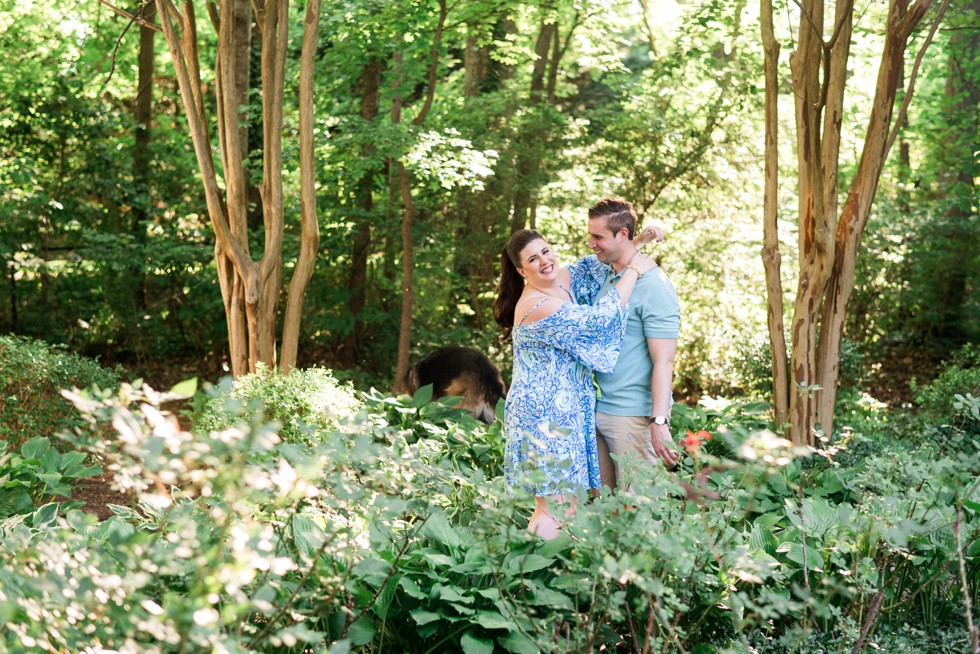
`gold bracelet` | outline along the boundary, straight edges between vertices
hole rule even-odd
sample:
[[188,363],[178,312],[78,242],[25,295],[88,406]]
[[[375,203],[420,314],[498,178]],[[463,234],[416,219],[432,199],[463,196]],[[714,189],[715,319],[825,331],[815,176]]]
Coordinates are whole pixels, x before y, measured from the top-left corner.
[[642,275],[638,269],[631,263],[626,265],[626,269],[632,269],[637,275],[638,280]]

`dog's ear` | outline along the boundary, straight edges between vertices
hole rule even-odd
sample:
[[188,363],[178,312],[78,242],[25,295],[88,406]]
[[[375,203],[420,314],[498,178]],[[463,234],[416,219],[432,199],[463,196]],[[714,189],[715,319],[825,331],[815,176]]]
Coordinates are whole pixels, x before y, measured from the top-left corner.
[[418,370],[418,362],[409,368],[406,381],[408,394],[413,395],[415,394],[419,387]]

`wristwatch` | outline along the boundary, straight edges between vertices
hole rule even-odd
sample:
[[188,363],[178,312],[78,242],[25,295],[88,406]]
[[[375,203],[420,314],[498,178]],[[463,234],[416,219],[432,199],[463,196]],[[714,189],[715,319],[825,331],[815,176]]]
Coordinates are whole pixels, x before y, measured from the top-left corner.
[[664,416],[654,416],[649,418],[649,424],[666,425],[669,423],[669,419]]

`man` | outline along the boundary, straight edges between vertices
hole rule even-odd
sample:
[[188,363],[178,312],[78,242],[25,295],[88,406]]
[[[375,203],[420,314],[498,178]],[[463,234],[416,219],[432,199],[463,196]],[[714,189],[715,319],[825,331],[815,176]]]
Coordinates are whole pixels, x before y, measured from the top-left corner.
[[[680,309],[675,289],[663,271],[658,267],[640,277],[629,303],[626,335],[616,369],[611,373],[596,373],[595,378],[600,390],[596,405],[596,422],[602,480],[610,488],[629,487],[622,477],[626,466],[612,459],[611,454],[621,457],[631,454],[652,464],[658,457],[667,465],[674,465],[680,457],[674,448],[669,422],[672,394],[673,367],[680,322]],[[634,239],[637,217],[632,203],[619,198],[603,198],[588,211],[589,246],[600,262],[608,266],[605,279],[593,302],[604,296],[622,275],[637,249]]]

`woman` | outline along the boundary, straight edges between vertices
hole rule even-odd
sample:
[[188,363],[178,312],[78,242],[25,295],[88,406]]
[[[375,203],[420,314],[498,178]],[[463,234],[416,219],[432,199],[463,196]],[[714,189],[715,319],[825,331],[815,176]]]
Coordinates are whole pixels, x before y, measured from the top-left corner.
[[[559,268],[555,253],[539,232],[524,229],[513,234],[501,256],[501,277],[493,315],[502,329],[504,338],[513,337],[514,363],[512,384],[506,399],[504,424],[506,435],[505,472],[508,485],[525,487],[535,495],[535,507],[527,528],[548,540],[557,536],[561,521],[550,508],[556,504],[564,509],[564,518],[574,514],[574,497],[566,498],[566,492],[601,486],[594,422],[595,391],[592,370],[610,371],[615,367],[625,330],[626,317],[624,310],[638,277],[656,266],[649,256],[638,252],[617,284],[596,306],[578,305],[573,296],[575,288],[591,282],[574,278],[567,268]],[[522,473],[527,466],[537,471],[529,478]]]

